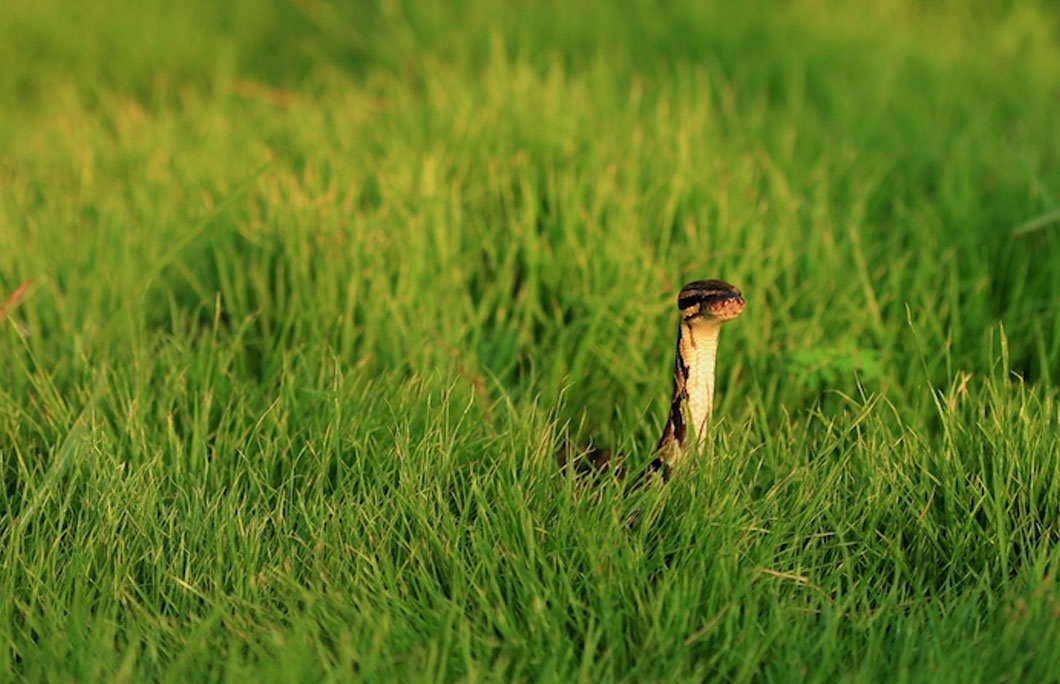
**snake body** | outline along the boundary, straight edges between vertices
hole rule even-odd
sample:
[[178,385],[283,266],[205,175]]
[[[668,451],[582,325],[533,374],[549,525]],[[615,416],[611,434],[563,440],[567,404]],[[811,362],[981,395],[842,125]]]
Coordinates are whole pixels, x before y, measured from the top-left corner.
[[[745,305],[741,291],[721,279],[689,282],[680,291],[677,302],[681,317],[678,327],[673,378],[673,390],[667,420],[654,450],[652,459],[637,481],[653,473],[659,473],[664,481],[669,479],[674,468],[684,454],[693,449],[704,436],[713,410],[716,360],[721,325],[741,315]],[[579,450],[572,459],[571,449],[565,445],[557,455],[561,468],[572,462],[578,474],[610,471],[610,451],[593,447]],[[623,469],[619,467],[613,470],[617,478],[624,475]]]

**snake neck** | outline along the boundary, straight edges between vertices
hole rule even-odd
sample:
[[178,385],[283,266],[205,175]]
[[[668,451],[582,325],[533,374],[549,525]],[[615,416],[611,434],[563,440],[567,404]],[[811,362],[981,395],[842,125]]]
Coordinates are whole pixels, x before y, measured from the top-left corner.
[[673,392],[668,418],[656,449],[656,458],[653,464],[667,476],[674,463],[691,447],[704,437],[713,408],[716,356],[721,322],[698,317],[693,319],[682,321],[678,330],[674,371]]

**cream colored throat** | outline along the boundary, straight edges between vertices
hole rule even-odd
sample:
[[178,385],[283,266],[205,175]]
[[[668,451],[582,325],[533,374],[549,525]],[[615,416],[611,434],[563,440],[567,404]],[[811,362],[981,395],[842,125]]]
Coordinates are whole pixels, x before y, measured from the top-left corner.
[[656,447],[655,457],[644,472],[661,472],[664,480],[668,479],[674,465],[690,448],[703,441],[713,408],[716,355],[721,321],[696,317],[681,322],[679,327],[673,381],[673,392],[668,418]]
[[713,410],[716,358],[721,322],[698,318],[691,321],[682,322],[681,334],[679,340],[678,349],[685,373],[686,414],[689,421],[688,443],[695,443],[703,440]]

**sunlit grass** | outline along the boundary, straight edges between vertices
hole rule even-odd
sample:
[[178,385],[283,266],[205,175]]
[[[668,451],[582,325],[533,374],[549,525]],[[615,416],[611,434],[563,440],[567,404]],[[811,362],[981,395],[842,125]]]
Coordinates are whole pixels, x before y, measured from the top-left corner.
[[[894,3],[860,14],[818,1],[773,8],[466,5],[451,15],[423,4],[344,10],[322,2],[195,4],[179,18],[165,5],[74,9],[55,2],[0,7],[0,106],[0,471],[0,663],[9,677],[33,680],[170,679],[701,680],[1041,681],[1060,670],[1057,523],[1060,518],[1060,254],[1056,18],[1046,4],[970,10],[961,3]],[[668,403],[676,292],[686,280],[721,276],[745,290],[747,313],[722,332],[717,420],[711,442],[670,484],[630,501],[617,486],[582,489],[557,475],[552,454],[562,438],[593,438],[637,460],[648,459]],[[624,521],[635,506],[643,522],[630,531]]]

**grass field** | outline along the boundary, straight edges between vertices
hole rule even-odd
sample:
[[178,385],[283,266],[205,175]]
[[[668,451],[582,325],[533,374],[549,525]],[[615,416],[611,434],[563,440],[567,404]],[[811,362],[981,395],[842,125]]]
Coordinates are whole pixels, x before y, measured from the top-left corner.
[[[1054,3],[932,1],[733,3],[388,2],[352,7],[315,0],[162,3],[0,2],[0,303],[0,606],[0,679],[59,681],[610,681],[1056,681],[1060,668],[1060,21]],[[583,490],[556,474],[553,453],[562,438],[593,438],[642,462],[649,457],[669,400],[676,292],[686,280],[723,277],[745,290],[748,311],[722,332],[716,421],[710,443],[671,483],[630,501],[616,485]],[[634,505],[645,512],[635,530],[622,522]]]

